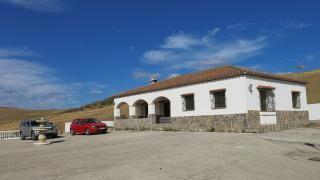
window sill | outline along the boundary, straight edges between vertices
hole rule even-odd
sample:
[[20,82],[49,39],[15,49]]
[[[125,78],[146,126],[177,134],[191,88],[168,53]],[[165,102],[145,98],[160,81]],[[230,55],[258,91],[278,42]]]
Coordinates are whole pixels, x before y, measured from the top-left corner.
[[267,116],[274,115],[272,116],[276,115],[276,112],[275,111],[261,111],[259,114],[263,116]]
[[194,111],[194,109],[192,110],[183,110],[183,112]]
[[219,107],[217,108],[210,108],[213,110],[226,109],[228,107]]

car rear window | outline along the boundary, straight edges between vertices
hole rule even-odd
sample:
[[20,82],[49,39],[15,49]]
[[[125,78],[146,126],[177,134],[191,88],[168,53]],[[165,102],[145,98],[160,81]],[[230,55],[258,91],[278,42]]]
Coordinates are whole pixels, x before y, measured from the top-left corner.
[[91,119],[87,119],[86,118],[85,123],[98,123],[102,122],[98,120],[93,118],[89,118]]

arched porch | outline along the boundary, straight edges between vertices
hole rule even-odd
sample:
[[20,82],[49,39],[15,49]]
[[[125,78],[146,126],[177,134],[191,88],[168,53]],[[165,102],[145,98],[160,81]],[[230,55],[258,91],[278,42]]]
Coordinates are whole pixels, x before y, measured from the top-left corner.
[[129,106],[126,102],[122,102],[120,103],[115,107],[114,112],[114,117],[118,119],[128,119],[129,117]]
[[147,118],[148,116],[148,104],[145,100],[139,99],[141,100],[137,100],[133,105],[135,108],[135,114],[136,118]]
[[162,96],[157,98],[153,101],[153,103],[155,108],[156,122],[157,123],[170,123],[171,121],[170,116],[171,118],[171,107],[170,100],[167,98]]

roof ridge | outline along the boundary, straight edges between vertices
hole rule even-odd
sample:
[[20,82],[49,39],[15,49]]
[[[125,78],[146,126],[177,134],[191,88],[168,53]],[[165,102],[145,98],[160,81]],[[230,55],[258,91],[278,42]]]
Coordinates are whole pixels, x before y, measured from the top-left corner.
[[138,87],[125,92],[120,93],[112,97],[120,97],[137,94],[154,91],[162,90],[176,87],[189,85],[199,83],[234,77],[244,75],[254,76],[263,78],[287,81],[304,84],[307,82],[292,78],[289,78],[282,76],[270,73],[256,71],[248,68],[236,67],[238,66],[225,65],[227,66],[216,67],[200,71],[190,73],[162,80],[155,83]]

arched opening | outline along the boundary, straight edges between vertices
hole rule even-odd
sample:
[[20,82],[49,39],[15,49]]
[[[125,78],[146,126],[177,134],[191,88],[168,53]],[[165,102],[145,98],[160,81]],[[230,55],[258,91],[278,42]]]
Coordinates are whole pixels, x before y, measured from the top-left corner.
[[123,102],[122,102],[117,105],[117,109],[121,110],[120,111],[120,115],[119,118],[122,119],[128,119],[129,117],[129,105],[127,103]]
[[147,118],[148,116],[148,103],[144,100],[140,100],[136,101],[133,105],[135,106],[136,113],[136,117],[139,118]]
[[168,98],[164,97],[157,97],[153,102],[155,105],[156,123],[170,123],[171,121],[170,116],[171,118],[171,109],[170,100]]

